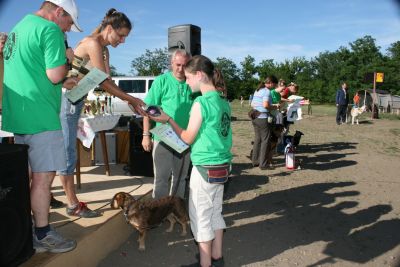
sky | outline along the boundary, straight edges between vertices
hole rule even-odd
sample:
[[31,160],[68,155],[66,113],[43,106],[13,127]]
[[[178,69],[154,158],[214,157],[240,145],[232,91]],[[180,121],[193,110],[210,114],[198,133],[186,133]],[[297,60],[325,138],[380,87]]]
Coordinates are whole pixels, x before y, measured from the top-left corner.
[[[202,54],[215,61],[219,56],[233,60],[240,68],[240,63],[248,55],[254,57],[257,63],[266,59],[273,59],[276,63],[302,56],[308,60],[327,50],[333,52],[342,46],[350,48],[349,44],[366,35],[372,36],[384,55],[391,44],[400,40],[400,5],[394,0],[284,0],[280,1],[262,0],[235,1],[229,0],[176,1],[152,0],[75,0],[80,10],[79,22],[84,31],[83,33],[68,32],[69,43],[72,48],[82,39],[96,28],[109,8],[115,8],[128,16],[133,24],[133,28],[125,43],[115,48],[110,47],[110,63],[121,73],[130,74],[132,60],[144,54],[147,49],[151,51],[168,46],[168,28],[178,25],[187,24],[198,25],[201,29],[201,42]],[[9,32],[15,24],[27,14],[36,12],[42,4],[42,0],[0,0],[0,31]]]

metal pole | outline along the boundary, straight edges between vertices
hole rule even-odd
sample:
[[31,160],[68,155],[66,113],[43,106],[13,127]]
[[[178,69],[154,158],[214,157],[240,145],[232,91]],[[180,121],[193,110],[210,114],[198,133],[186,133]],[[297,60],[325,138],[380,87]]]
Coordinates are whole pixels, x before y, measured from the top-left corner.
[[376,92],[376,72],[374,72],[373,90],[373,95],[372,100],[373,98],[372,107],[372,114],[371,118],[374,119],[375,106]]

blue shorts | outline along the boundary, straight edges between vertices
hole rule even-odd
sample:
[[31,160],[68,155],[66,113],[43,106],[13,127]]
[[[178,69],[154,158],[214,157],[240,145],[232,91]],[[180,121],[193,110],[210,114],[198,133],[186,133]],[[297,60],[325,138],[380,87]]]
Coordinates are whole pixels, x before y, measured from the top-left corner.
[[64,138],[64,143],[67,163],[66,168],[57,170],[59,175],[74,175],[74,171],[76,167],[77,157],[76,143],[78,123],[82,109],[84,105],[84,101],[82,100],[75,104],[72,104],[63,93],[62,98],[60,116],[61,123],[62,127],[62,131]]
[[29,145],[28,153],[29,165],[33,173],[34,172],[53,172],[66,167],[66,162],[64,146],[63,137],[61,130],[54,131],[47,131],[35,134],[15,134],[14,139],[16,144],[24,144]]

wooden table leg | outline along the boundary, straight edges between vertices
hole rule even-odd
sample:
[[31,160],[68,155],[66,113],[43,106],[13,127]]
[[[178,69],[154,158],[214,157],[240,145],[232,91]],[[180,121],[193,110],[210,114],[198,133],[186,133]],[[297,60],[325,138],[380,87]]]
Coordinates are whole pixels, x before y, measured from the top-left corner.
[[80,189],[81,189],[81,180],[80,163],[80,142],[78,138],[76,141],[77,158],[76,167],[76,180],[77,188]]
[[107,146],[105,134],[105,131],[101,131],[99,132],[102,148],[103,157],[106,174],[108,176],[110,176],[110,172],[108,156]]

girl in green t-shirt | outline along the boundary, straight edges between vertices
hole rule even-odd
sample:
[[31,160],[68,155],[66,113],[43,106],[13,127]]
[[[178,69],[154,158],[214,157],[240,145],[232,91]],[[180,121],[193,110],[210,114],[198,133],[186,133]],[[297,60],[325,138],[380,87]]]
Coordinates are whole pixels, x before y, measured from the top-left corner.
[[231,112],[229,104],[223,96],[224,91],[221,73],[215,69],[211,60],[204,56],[195,56],[186,64],[185,69],[186,82],[194,92],[201,92],[202,96],[197,97],[191,109],[189,123],[187,129],[183,129],[168,115],[163,112],[157,117],[149,117],[157,122],[169,123],[178,136],[186,143],[191,145],[191,157],[193,165],[190,179],[189,212],[191,227],[194,236],[199,245],[201,267],[214,265],[223,266],[222,248],[223,236],[223,231],[226,227],[222,214],[222,208],[224,183],[211,183],[212,177],[210,173],[204,175],[203,171],[206,164],[208,168],[215,168],[228,176],[228,171],[225,166],[229,166],[231,161],[232,132],[230,125]]

